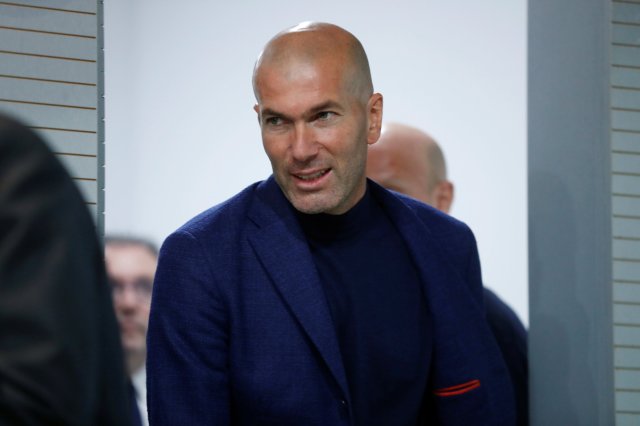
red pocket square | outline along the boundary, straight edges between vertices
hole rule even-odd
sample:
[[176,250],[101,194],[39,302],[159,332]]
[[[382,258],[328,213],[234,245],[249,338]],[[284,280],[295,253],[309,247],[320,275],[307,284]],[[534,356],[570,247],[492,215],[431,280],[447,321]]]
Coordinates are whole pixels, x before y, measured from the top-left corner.
[[477,380],[472,380],[468,382],[453,386],[445,388],[438,389],[434,391],[434,395],[445,397],[458,395],[463,394],[479,387],[480,387],[480,381],[476,379]]

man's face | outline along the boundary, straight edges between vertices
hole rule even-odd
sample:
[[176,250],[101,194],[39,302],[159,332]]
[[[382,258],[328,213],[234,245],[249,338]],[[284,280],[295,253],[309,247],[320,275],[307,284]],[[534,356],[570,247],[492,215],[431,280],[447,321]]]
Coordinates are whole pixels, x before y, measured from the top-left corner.
[[152,287],[157,261],[156,257],[143,245],[111,243],[106,245],[105,250],[106,267],[109,280],[112,287],[113,300],[117,318],[120,328],[123,347],[126,353],[142,353],[146,351],[146,335],[149,317]]
[[[329,59],[308,63],[277,67],[271,66],[261,70],[256,81],[259,101],[255,108],[260,122],[264,148],[270,160],[275,178],[287,198],[297,210],[306,213],[317,213],[342,214],[355,205],[363,195],[366,187],[365,168],[368,143],[374,143],[379,136],[379,124],[375,120],[381,119],[382,109],[382,98],[378,93],[369,98],[368,102],[345,88],[343,65],[338,61]],[[371,122],[378,127],[372,131]]]

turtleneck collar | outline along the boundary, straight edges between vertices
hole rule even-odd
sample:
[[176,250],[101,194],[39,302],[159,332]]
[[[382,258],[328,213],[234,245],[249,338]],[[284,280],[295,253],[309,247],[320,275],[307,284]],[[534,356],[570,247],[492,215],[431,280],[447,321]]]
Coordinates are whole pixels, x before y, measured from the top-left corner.
[[327,240],[337,240],[349,238],[358,234],[361,230],[366,228],[372,216],[374,208],[374,203],[368,185],[365,193],[361,200],[346,213],[339,215],[333,215],[325,213],[313,214],[305,214],[296,210],[296,215],[303,231],[306,237],[310,239],[322,241]]

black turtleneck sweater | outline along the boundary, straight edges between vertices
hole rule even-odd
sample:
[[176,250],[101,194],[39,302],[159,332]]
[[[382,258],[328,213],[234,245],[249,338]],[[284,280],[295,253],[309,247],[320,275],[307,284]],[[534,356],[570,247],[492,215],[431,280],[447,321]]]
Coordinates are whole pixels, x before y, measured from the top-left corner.
[[428,371],[428,323],[426,306],[417,272],[403,240],[376,200],[372,198],[368,190],[362,200],[344,215],[313,214],[297,214],[309,244],[325,293],[336,331],[347,377],[355,425],[414,425],[425,416],[425,394]]

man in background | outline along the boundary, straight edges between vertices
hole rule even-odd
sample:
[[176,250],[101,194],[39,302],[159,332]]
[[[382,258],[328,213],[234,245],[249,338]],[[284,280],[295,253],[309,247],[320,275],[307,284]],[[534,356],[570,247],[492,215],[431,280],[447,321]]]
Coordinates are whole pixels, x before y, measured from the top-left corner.
[[157,262],[157,249],[153,243],[138,238],[124,237],[107,237],[105,241],[105,257],[108,277],[111,285],[116,316],[120,327],[121,338],[125,356],[126,366],[134,388],[140,414],[143,425],[148,425],[146,401],[146,374],[145,369],[146,351],[146,338],[149,316],[153,283]]
[[64,168],[43,142],[35,133],[16,121],[0,115],[0,425],[22,426],[29,425],[127,426],[131,422],[121,346],[104,268],[103,255],[90,214],[76,186]]
[[[384,126],[377,144],[370,146],[368,151],[367,176],[385,187],[410,196],[426,203],[448,214],[454,198],[454,184],[448,180],[445,160],[441,149],[433,138],[416,128],[400,124],[392,123]],[[513,310],[488,289],[484,287],[484,297],[486,316],[507,365],[514,387],[516,399],[518,425],[528,425],[528,378],[527,355],[527,337],[525,328]]]

